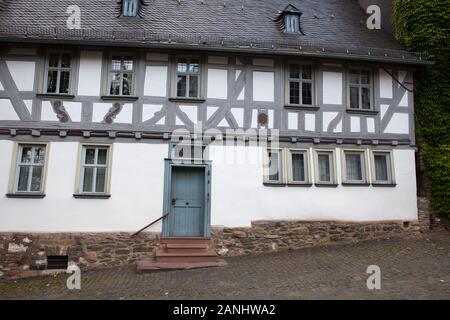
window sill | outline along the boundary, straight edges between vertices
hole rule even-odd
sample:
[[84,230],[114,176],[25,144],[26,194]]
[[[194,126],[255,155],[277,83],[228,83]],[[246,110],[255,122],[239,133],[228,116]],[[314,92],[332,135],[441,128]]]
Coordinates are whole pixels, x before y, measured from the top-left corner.
[[295,105],[287,104],[283,107],[285,107],[285,109],[300,110],[307,110],[316,111],[320,109],[320,107],[319,106],[315,106],[299,105]]
[[51,98],[68,99],[74,99],[75,97],[75,95],[67,94],[63,94],[45,93],[38,93],[37,92],[36,97],[41,98]]
[[377,115],[379,112],[375,110],[370,110],[354,109],[350,109],[348,108],[346,109],[347,113],[356,114],[374,115]]
[[269,187],[284,187],[285,185],[286,184],[274,182],[264,182],[263,185]]
[[139,97],[135,96],[125,96],[109,95],[105,95],[100,97],[102,98],[100,99],[105,100],[123,101],[135,101],[139,99]]
[[190,98],[174,97],[170,97],[168,100],[172,102],[190,103],[201,103],[206,101],[205,99],[201,98]]
[[77,199],[108,199],[112,196],[108,194],[73,194],[73,197]]
[[287,186],[290,187],[310,187],[313,185],[310,183],[288,183]]
[[5,197],[10,198],[21,198],[38,199],[43,198],[47,195],[43,194],[25,193],[9,193],[5,195],[7,196]]
[[362,182],[343,182],[342,185],[345,186],[370,186],[370,183]]
[[397,184],[395,183],[372,183],[372,186],[375,187],[396,187]]
[[325,187],[334,188],[338,187],[338,184],[332,183],[315,183],[315,186],[318,187]]

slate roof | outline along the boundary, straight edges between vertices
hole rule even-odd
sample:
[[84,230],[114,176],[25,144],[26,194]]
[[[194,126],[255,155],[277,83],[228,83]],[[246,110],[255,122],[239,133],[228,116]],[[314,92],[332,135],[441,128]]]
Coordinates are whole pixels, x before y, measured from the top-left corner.
[[[120,0],[0,0],[3,4],[0,8],[0,41],[19,41],[46,42],[147,47],[170,47],[212,50],[247,51],[275,54],[320,56],[350,59],[384,61],[412,64],[423,64],[427,62],[417,55],[406,51],[398,43],[391,34],[384,30],[368,30],[366,26],[367,16],[356,0],[145,0],[148,6],[143,7],[142,18],[132,18],[118,17],[120,10]],[[274,20],[280,12],[290,3],[302,12],[301,27],[304,34],[285,34]],[[68,5],[77,4],[81,10],[81,30],[69,30],[66,26]]]

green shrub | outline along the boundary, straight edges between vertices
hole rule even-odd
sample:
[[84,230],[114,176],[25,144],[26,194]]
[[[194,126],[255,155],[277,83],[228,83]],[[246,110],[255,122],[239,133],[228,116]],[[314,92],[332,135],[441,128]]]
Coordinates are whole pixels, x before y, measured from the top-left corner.
[[415,113],[416,131],[421,151],[424,157],[426,167],[431,186],[431,205],[436,212],[450,217],[450,0],[394,0],[394,19],[396,27],[397,37],[404,46],[412,51],[424,54],[430,60],[435,61],[435,65],[421,69],[416,73],[415,98]]

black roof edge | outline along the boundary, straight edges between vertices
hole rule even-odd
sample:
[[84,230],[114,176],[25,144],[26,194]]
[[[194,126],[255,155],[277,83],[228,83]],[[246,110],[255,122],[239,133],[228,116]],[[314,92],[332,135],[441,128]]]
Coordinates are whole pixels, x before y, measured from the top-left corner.
[[99,46],[112,47],[144,48],[170,50],[170,49],[187,50],[194,50],[216,52],[239,53],[245,53],[280,56],[290,56],[316,58],[324,58],[342,60],[362,61],[373,62],[381,62],[404,65],[417,66],[428,66],[435,65],[434,61],[423,59],[415,59],[401,58],[386,56],[376,56],[347,53],[346,54],[323,51],[308,51],[288,49],[277,49],[250,47],[220,47],[212,45],[202,44],[162,43],[149,43],[145,42],[139,43],[113,41],[94,41],[90,40],[89,42],[76,40],[50,39],[42,39],[20,38],[15,39],[10,37],[4,38],[0,35],[0,42],[14,44],[14,43],[45,44],[73,45],[91,47]]

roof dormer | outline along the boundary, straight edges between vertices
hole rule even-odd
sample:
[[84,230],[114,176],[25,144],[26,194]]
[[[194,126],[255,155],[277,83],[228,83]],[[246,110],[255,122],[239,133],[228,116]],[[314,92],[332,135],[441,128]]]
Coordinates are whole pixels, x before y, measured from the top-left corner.
[[284,10],[278,12],[278,14],[274,21],[278,23],[282,31],[286,33],[295,34],[299,33],[303,34],[301,29],[300,20],[302,13],[294,6],[290,4],[284,8]]
[[121,0],[118,2],[120,6],[119,10],[120,12],[120,17],[141,17],[142,19],[141,13],[143,6],[147,5],[144,0]]

